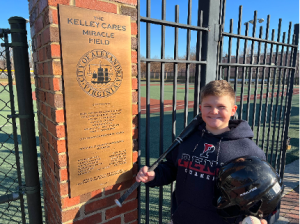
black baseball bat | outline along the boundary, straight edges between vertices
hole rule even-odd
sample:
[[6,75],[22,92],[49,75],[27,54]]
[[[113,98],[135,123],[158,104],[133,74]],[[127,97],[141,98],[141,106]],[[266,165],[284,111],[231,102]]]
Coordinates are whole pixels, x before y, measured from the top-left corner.
[[[160,156],[148,170],[148,172],[152,171],[156,170],[155,169],[162,161],[167,155],[169,153],[180,144],[182,143],[184,139],[185,139],[197,130],[198,125],[202,123],[203,121],[201,115],[202,114],[198,114],[180,134],[173,142],[171,146]],[[142,183],[140,182],[135,182],[119,199],[115,199],[115,203],[120,207],[122,207],[122,204],[126,198]]]

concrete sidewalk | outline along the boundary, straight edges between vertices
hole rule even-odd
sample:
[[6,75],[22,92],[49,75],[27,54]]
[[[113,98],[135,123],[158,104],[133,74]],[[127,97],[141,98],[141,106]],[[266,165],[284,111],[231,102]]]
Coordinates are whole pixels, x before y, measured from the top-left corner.
[[292,163],[287,165],[286,165],[285,169],[284,178],[283,182],[284,182],[285,189],[283,195],[284,195],[281,202],[280,215],[279,219],[273,224],[299,224],[299,160],[297,160]]

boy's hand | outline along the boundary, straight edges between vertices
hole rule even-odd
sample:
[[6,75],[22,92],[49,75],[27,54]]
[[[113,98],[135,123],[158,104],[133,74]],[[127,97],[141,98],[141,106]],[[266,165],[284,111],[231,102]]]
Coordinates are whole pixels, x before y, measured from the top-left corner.
[[139,182],[147,183],[148,182],[153,180],[155,176],[155,172],[153,171],[148,172],[148,168],[149,169],[147,166],[143,166],[145,167],[141,168],[136,177],[136,181]]

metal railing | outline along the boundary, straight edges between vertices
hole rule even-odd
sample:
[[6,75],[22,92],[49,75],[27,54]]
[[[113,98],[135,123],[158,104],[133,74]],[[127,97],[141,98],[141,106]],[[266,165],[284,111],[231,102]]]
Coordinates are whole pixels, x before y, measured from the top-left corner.
[[17,132],[15,101],[14,95],[16,90],[13,87],[10,58],[11,58],[10,52],[8,47],[8,35],[11,31],[2,29],[0,31],[0,40],[1,44],[0,57],[1,64],[0,69],[0,74],[7,77],[0,80],[0,155],[0,171],[1,175],[0,180],[0,217],[1,223],[25,223],[25,212],[23,194],[22,189],[19,187],[23,185],[21,174],[20,157],[18,137]]
[[[218,79],[224,78],[233,85],[238,97],[239,105],[239,119],[243,119],[247,120],[256,134],[254,139],[259,146],[265,151],[267,160],[277,171],[283,178],[286,152],[286,148],[288,144],[288,131],[291,109],[291,105],[297,60],[299,31],[299,24],[294,25],[294,33],[291,37],[292,27],[292,23],[290,22],[286,41],[286,32],[281,33],[282,19],[279,20],[277,34],[277,39],[275,42],[275,29],[272,30],[271,39],[269,41],[270,23],[270,17],[268,14],[265,35],[263,39],[263,27],[259,27],[259,38],[256,37],[256,31],[257,11],[254,12],[254,20],[252,31],[252,36],[249,36],[249,23],[245,23],[245,35],[241,35],[242,17],[242,7],[240,5],[237,34],[233,34],[233,19],[230,20],[230,24],[229,33],[222,31],[222,40],[219,51],[219,70]],[[224,41],[224,37],[228,37],[228,41],[227,62],[224,62],[223,51]],[[232,52],[232,42],[235,37],[236,43],[235,53]],[[250,53],[247,53],[248,41],[251,41],[251,46]],[[256,58],[254,56],[254,50],[256,42],[258,46]],[[244,51],[241,53],[241,38],[244,42]],[[234,67],[234,78],[231,71]],[[240,56],[243,52],[242,61],[241,63]],[[265,88],[265,82],[258,80],[267,80]],[[222,71],[226,71],[222,78]],[[247,82],[247,80],[254,80],[254,82]],[[226,4],[226,0],[223,0],[223,4]]]
[[[10,29],[0,29],[0,38],[5,43],[1,43],[0,60],[0,74],[7,74],[7,79],[0,80],[0,147],[0,171],[2,175],[0,181],[0,217],[1,223],[26,223],[37,224],[42,223],[42,214],[40,188],[37,157],[33,105],[28,53],[26,22],[25,18],[17,17],[12,17],[9,19]],[[10,49],[12,49],[15,73],[15,89],[13,86],[10,57]],[[20,131],[18,136],[17,129],[16,118],[19,118],[19,127]],[[10,35],[11,43],[8,42],[8,34]],[[19,151],[19,143],[20,143],[22,151]],[[22,197],[26,193],[26,200]],[[15,101],[18,103],[15,107]],[[23,159],[19,158],[21,154]]]
[[[214,25],[219,23],[219,9],[218,4],[211,5],[208,1],[202,1],[198,0],[197,21],[196,26],[192,25],[192,0],[188,0],[187,19],[187,24],[179,23],[179,5],[175,5],[175,15],[174,22],[166,21],[166,0],[162,0],[161,9],[161,19],[155,19],[151,18],[151,0],[147,0],[146,7],[146,16],[141,16],[140,11],[140,0],[138,3],[138,24],[139,38],[141,35],[141,24],[145,22],[146,30],[146,53],[145,58],[141,58],[140,42],[138,45],[138,102],[141,102],[141,67],[141,63],[145,63],[145,71],[146,75],[145,80],[145,114],[142,119],[141,108],[141,103],[138,104],[139,131],[139,155],[145,154],[145,165],[149,166],[150,164],[151,144],[158,143],[158,156],[161,155],[166,147],[166,141],[174,140],[176,137],[176,132],[187,126],[189,120],[199,113],[200,90],[206,83],[215,79],[217,59],[216,56],[217,42],[214,38],[218,38],[219,27]],[[157,126],[153,127],[150,103],[151,85],[151,63],[160,63],[159,92],[159,121]],[[160,58],[151,58],[151,24],[159,25],[161,29],[161,39]],[[164,76],[166,63],[173,63],[172,90],[172,101],[171,105],[165,105],[165,90],[166,92]],[[173,59],[166,59],[166,27],[170,27],[174,29],[174,50]],[[147,186],[145,188],[145,208],[141,209],[141,204],[139,204],[139,222],[141,222],[141,212],[142,210],[145,223],[149,223],[150,219],[150,192]],[[163,224],[163,215],[166,220],[163,209],[163,200],[166,189],[160,186],[158,194],[158,216],[157,221]],[[179,29],[186,31],[186,54],[185,59],[179,58]],[[171,108],[171,115],[168,115],[168,121],[171,120],[170,140],[165,138],[166,120],[165,107]],[[196,43],[196,56],[195,60],[191,60],[191,31],[197,32]],[[179,75],[178,64],[185,64],[185,74],[180,84],[178,83]],[[184,100],[178,98],[178,90],[179,85],[184,85],[184,92],[180,96],[184,95]],[[154,140],[151,133],[154,127],[159,136]],[[192,76],[192,82],[190,77],[191,69],[191,65],[195,66],[195,70]],[[193,98],[192,109],[189,103],[189,98]],[[171,190],[166,193],[171,193],[175,190],[171,183]],[[143,198],[140,188],[138,197]],[[141,155],[137,163],[141,166]],[[193,93],[189,91],[193,88]],[[180,119],[177,115],[180,114]]]

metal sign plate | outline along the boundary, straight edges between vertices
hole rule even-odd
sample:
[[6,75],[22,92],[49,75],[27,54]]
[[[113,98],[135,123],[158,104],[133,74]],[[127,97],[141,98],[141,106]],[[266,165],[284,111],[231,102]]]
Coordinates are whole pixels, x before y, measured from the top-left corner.
[[119,183],[132,178],[132,114],[131,67],[131,36],[130,17],[69,6],[59,5],[60,32],[61,40],[65,106],[67,141],[67,146],[71,197],[79,195]]

